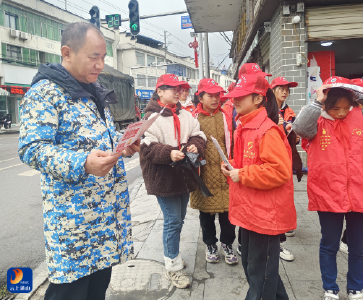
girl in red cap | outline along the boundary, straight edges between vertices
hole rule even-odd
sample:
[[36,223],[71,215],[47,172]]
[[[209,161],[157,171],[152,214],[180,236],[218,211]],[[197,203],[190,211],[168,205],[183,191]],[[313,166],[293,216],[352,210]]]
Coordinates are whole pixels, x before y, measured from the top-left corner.
[[213,195],[212,197],[204,197],[202,193],[198,190],[191,194],[191,207],[200,211],[200,221],[203,237],[203,241],[206,245],[206,262],[215,263],[219,262],[219,257],[216,234],[215,216],[218,212],[218,218],[221,230],[220,238],[221,244],[221,252],[225,257],[226,264],[236,264],[238,260],[232,248],[232,245],[235,239],[235,226],[231,224],[228,218],[229,202],[229,188],[225,177],[220,170],[222,161],[218,152],[211,139],[212,136],[217,139],[222,149],[227,157],[231,157],[232,133],[232,115],[226,115],[220,104],[220,93],[224,90],[212,78],[205,78],[200,81],[196,95],[200,100],[194,115],[199,122],[201,129],[207,136],[207,144],[205,152],[205,157],[207,164],[201,167],[201,177],[206,185]]
[[[346,234],[349,251],[348,258],[347,291],[349,300],[363,300],[363,164],[363,118],[361,110],[357,106],[353,94],[348,90],[334,86],[334,84],[351,84],[349,79],[334,76],[325,81],[323,86],[317,90],[317,100],[303,109],[292,125],[292,129],[302,137],[302,148],[308,152],[308,193],[309,201],[308,210],[318,212],[322,235],[319,254],[322,279],[325,292],[324,300],[332,300],[339,299],[339,287],[336,281],[337,277],[337,264],[336,259],[343,227],[344,217],[346,221]],[[360,98],[363,99],[363,93]]]
[[195,106],[193,104],[192,99],[189,94],[190,94],[190,88],[182,88],[181,90],[180,101],[182,110],[183,109],[190,112],[191,114],[195,110]]
[[[280,129],[284,131],[287,136],[290,131],[292,124],[295,121],[296,115],[292,109],[287,105],[286,101],[290,93],[290,88],[297,87],[299,83],[295,82],[291,82],[287,81],[284,77],[277,77],[272,80],[270,86],[274,93],[277,103],[279,110],[279,124]],[[294,256],[291,251],[286,248],[284,244],[286,241],[286,236],[291,237],[295,235],[294,229],[286,233],[285,233],[280,236],[280,258],[286,261],[294,261]],[[297,137],[296,143],[298,143],[301,138]],[[296,146],[297,145],[291,145],[291,147]]]
[[145,110],[147,118],[152,117],[164,110],[161,114],[146,132],[141,142],[140,153],[140,163],[147,193],[156,196],[164,216],[163,242],[166,276],[177,288],[185,288],[190,286],[190,281],[183,270],[185,264],[179,251],[180,237],[189,199],[189,193],[198,189],[199,185],[195,181],[192,171],[183,168],[173,167],[169,164],[183,159],[186,151],[198,153],[203,157],[206,141],[205,134],[201,131],[198,121],[193,118],[192,114],[182,109],[179,101],[181,88],[186,88],[190,86],[184,81],[179,81],[178,77],[172,74],[166,74],[159,77],[156,85],[156,89]]
[[296,212],[294,204],[294,192],[292,175],[291,150],[285,134],[278,127],[278,109],[275,97],[266,79],[257,75],[243,74],[233,91],[225,96],[234,98],[234,105],[238,114],[238,118],[234,144],[234,159],[230,161],[234,170],[228,170],[226,165],[222,164],[222,172],[229,177],[230,191],[229,218],[232,224],[241,226],[241,252],[242,264],[249,284],[249,288],[246,299],[289,299],[279,273],[280,234],[296,228]]

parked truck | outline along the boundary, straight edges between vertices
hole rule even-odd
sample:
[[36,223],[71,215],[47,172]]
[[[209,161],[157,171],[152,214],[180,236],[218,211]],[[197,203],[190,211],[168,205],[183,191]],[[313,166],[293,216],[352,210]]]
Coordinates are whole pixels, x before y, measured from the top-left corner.
[[113,116],[114,122],[117,130],[121,130],[126,128],[129,124],[135,122],[141,118],[140,111],[136,105],[134,82],[134,78],[128,75],[122,73],[118,71],[107,65],[106,64],[103,70],[98,77],[99,82],[106,88],[110,90],[114,90],[117,96],[118,104],[111,104],[110,109]]

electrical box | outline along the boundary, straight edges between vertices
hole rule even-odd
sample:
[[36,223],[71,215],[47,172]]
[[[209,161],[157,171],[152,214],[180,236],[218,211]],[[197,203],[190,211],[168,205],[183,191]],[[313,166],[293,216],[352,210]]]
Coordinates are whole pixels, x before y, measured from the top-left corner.
[[288,5],[283,5],[283,15],[290,15],[290,6]]
[[297,4],[297,12],[299,13],[303,13],[304,11],[304,2],[300,2],[298,3]]
[[297,53],[296,56],[296,64],[297,66],[301,66],[302,64],[302,57],[301,53]]

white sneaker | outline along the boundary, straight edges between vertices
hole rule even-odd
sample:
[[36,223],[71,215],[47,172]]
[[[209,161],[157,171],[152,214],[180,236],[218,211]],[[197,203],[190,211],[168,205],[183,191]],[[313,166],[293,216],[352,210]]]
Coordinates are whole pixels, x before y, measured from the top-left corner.
[[292,237],[295,236],[295,231],[293,230],[291,230],[287,232],[284,234],[288,237]]
[[166,276],[167,279],[172,281],[172,284],[178,288],[186,288],[190,287],[191,284],[189,279],[183,270],[180,270],[175,272],[169,271],[167,271],[165,276]]
[[325,291],[324,297],[323,300],[335,300],[339,299],[339,294],[338,296],[337,291],[327,290],[329,291]]
[[291,251],[284,247],[284,246],[281,242],[280,244],[280,258],[286,261],[290,262],[294,260],[294,256]]
[[348,295],[348,299],[351,300],[363,300],[363,293],[360,291],[352,291],[350,290]]
[[340,247],[340,251],[344,253],[348,254],[348,245],[343,242],[341,242]]

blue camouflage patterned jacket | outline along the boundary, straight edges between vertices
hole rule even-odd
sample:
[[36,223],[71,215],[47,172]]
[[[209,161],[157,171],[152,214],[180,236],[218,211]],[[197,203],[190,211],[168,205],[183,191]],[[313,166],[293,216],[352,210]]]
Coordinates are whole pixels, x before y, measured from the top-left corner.
[[[84,166],[88,154],[94,150],[111,151],[120,136],[116,133],[109,107],[105,107],[105,122],[101,117],[95,103],[62,66],[58,64],[41,65],[32,86],[23,99],[19,143],[19,156],[24,163],[41,172],[41,187],[43,203],[44,228],[46,256],[50,281],[54,283],[69,283],[94,272],[123,262],[133,257],[133,246],[131,234],[131,220],[129,208],[129,196],[123,160],[120,158],[118,162],[104,178],[86,174]],[[104,104],[111,98],[112,92],[105,90],[100,84],[94,84],[99,95],[105,95]]]

